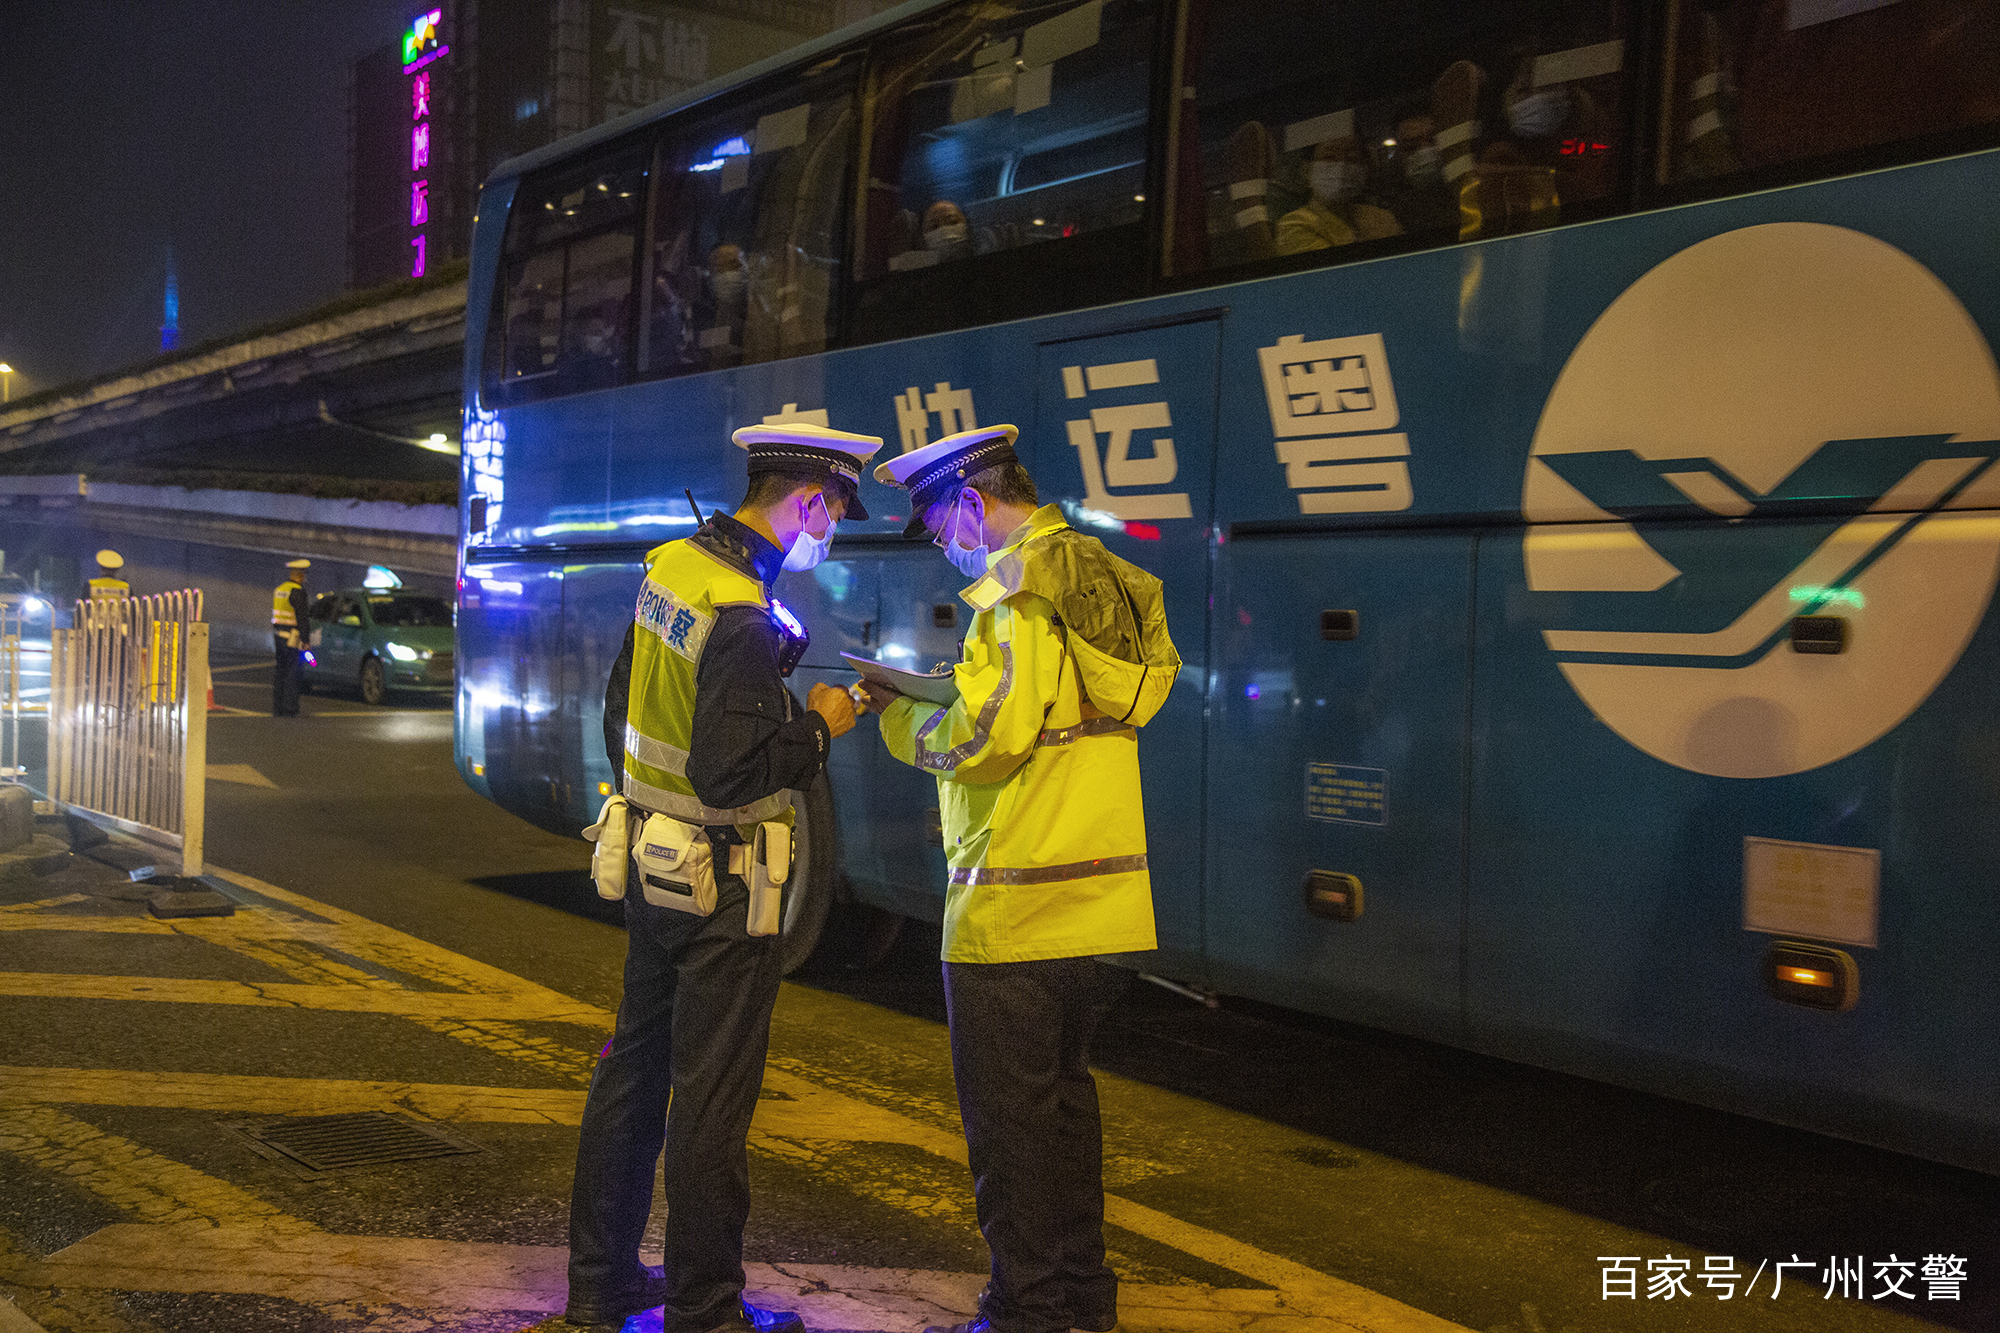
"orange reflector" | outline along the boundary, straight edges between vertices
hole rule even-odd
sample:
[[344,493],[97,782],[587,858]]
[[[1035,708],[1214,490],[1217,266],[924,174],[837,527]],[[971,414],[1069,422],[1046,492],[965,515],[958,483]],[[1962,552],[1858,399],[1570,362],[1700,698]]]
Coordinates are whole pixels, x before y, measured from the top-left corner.
[[601,782],[597,784],[598,786],[598,794],[609,796],[612,790],[610,782]]
[[471,765],[474,776],[483,776],[485,771],[485,766],[481,763],[475,763]]
[[1833,975],[1825,972],[1800,968],[1789,968],[1784,970],[1784,975],[1787,980],[1800,984],[1827,987],[1835,985]]

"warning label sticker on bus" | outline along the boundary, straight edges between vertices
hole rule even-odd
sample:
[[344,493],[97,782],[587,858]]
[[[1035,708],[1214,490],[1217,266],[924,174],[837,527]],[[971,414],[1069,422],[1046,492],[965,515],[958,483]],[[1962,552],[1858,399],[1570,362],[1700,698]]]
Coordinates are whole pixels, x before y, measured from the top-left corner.
[[1380,826],[1386,824],[1386,770],[1315,762],[1306,765],[1305,804],[1307,817],[1315,820]]

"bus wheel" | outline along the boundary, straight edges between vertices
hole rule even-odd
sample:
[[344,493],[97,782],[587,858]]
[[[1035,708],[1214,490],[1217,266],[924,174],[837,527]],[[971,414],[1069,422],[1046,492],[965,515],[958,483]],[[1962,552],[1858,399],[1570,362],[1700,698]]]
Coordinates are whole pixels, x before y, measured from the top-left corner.
[[781,900],[779,952],[782,972],[789,975],[803,965],[818,944],[834,896],[838,848],[832,800],[827,780],[823,772],[794,803],[794,839],[791,876]]
[[362,661],[359,673],[359,687],[362,700],[371,705],[381,705],[387,697],[386,673],[380,659],[371,656]]

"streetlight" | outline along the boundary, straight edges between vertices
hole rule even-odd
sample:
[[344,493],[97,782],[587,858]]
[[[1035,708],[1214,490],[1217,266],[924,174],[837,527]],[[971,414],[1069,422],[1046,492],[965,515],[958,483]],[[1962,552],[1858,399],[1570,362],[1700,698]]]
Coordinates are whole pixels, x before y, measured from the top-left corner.
[[11,376],[14,372],[12,366],[0,361],[0,404],[11,400]]

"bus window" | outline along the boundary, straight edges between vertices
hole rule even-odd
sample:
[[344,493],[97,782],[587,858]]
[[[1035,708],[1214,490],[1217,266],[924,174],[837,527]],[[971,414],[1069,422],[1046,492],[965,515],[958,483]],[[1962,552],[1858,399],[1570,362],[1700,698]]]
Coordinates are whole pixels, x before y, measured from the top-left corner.
[[1331,5],[1308,0],[1191,0],[1185,61],[1193,96],[1182,103],[1175,194],[1165,253],[1168,273],[1188,274],[1308,253],[1327,261],[1535,228],[1608,211],[1625,153],[1627,0],[1500,0],[1474,5],[1377,0]]
[[1158,0],[984,0],[940,10],[905,29],[874,71],[867,103],[871,147],[858,226],[856,340],[864,342],[961,327],[1129,298],[1144,292],[1147,122]]
[[774,90],[722,111],[676,121],[659,147],[639,360],[641,375],[666,376],[824,351],[836,325],[845,192],[854,138],[853,88],[861,62],[858,56],[832,59],[801,76],[786,76]]
[[646,159],[628,151],[615,160],[566,169],[523,186],[510,219],[503,272],[502,351],[493,388],[507,402],[613,386],[625,378],[633,321],[632,293],[639,220],[647,170]]
[[1658,180],[1662,185],[1724,178],[1759,169],[1777,169],[1788,177],[1826,174],[1855,165],[1860,151],[1907,143],[1919,154],[1993,142],[1990,128],[2000,122],[2000,10],[1986,0],[1877,0],[1872,4],[1823,0],[1684,0],[1672,10],[1664,76]]

